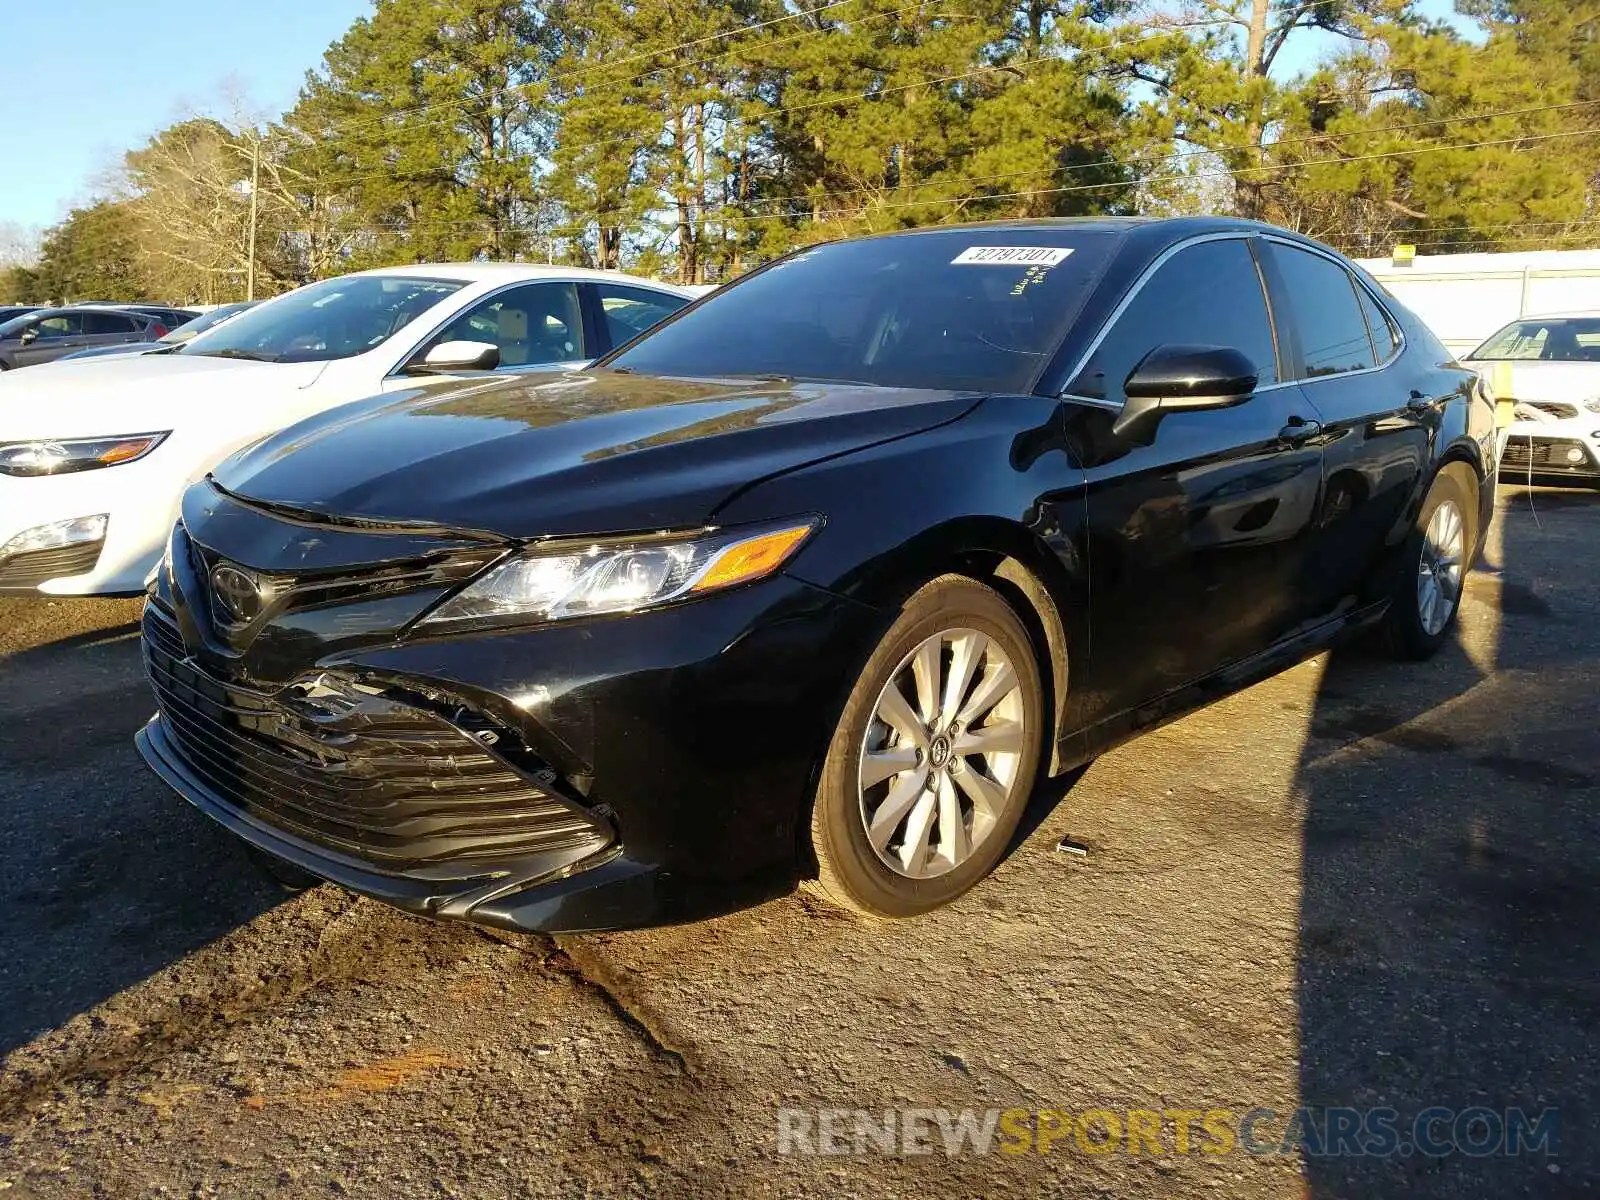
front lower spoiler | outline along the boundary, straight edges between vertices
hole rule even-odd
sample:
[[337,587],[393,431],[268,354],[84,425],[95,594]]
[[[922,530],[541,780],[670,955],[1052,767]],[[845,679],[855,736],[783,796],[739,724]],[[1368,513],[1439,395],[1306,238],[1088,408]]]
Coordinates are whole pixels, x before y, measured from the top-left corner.
[[173,748],[158,714],[135,735],[135,743],[146,764],[176,792],[206,815],[253,847],[327,881],[417,915],[463,921],[511,931],[558,933],[626,929],[696,920],[770,899],[791,889],[770,884],[681,888],[659,867],[630,860],[616,841],[598,851],[585,847],[499,861],[479,875],[431,878],[419,873],[396,874],[374,870],[369,864],[309,843],[256,818],[217,795],[186,767]]

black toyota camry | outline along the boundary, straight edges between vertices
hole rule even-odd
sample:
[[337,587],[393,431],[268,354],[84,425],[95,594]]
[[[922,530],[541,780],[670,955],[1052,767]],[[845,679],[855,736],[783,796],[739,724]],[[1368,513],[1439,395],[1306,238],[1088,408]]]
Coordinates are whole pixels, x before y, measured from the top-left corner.
[[908,232],[811,247],[750,273],[580,373],[420,387],[338,409],[262,442],[190,489],[147,603],[143,643],[160,710],[138,737],[143,757],[176,790],[276,863],[424,913],[517,929],[579,930],[689,919],[782,894],[809,877],[835,903],[880,917],[921,914],[976,884],[1008,849],[1031,788],[1145,728],[1368,628],[1405,657],[1426,659],[1447,636],[1493,506],[1494,412],[1478,384],[1416,319],[1336,252],[1269,226],[1217,219],[1015,222]]

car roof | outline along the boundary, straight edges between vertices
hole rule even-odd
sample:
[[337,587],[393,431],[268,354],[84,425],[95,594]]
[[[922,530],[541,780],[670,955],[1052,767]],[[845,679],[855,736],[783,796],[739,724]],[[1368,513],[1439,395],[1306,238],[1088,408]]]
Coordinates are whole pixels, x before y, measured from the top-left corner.
[[84,301],[61,307],[142,311],[146,310],[175,311],[184,310],[186,306],[179,304],[170,304],[151,302],[118,302]]
[[1312,240],[1288,230],[1261,222],[1222,216],[1143,217],[1139,216],[1095,216],[1089,217],[1019,218],[927,226],[886,232],[869,236],[880,237],[917,236],[964,230],[1010,230],[1111,232],[1122,233],[1133,231],[1161,231],[1176,239],[1201,233],[1223,231],[1273,233],[1304,241]]
[[148,311],[158,306],[121,305],[106,303],[77,303],[51,307],[46,311],[54,313],[81,312],[85,311],[117,313],[136,316],[150,315]]
[[1595,318],[1600,317],[1600,309],[1588,309],[1584,310],[1574,310],[1525,314],[1508,321],[1507,325],[1522,321],[1532,321]]
[[477,263],[429,263],[379,268],[353,273],[365,276],[425,277],[472,282],[514,282],[520,280],[536,281],[540,279],[605,281],[635,285],[643,283],[681,293],[680,285],[662,282],[620,272],[574,267],[503,262]]

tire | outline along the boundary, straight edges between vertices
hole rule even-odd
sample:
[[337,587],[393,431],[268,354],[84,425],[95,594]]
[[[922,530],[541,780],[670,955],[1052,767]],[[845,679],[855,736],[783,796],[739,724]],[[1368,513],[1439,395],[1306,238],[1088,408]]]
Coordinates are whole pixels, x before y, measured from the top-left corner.
[[1468,468],[1452,463],[1438,473],[1400,554],[1383,630],[1388,647],[1399,658],[1420,661],[1431,658],[1450,637],[1459,613],[1461,597],[1477,545],[1477,485]]
[[[1036,649],[1019,617],[996,591],[967,577],[949,575],[933,580],[910,597],[861,670],[831,740],[812,810],[811,842],[818,867],[816,890],[839,907],[875,918],[909,918],[951,902],[989,873],[1006,851],[1037,779],[1046,709]],[[935,721],[925,720],[928,695],[937,695]],[[921,681],[936,677],[939,685],[926,689]]]

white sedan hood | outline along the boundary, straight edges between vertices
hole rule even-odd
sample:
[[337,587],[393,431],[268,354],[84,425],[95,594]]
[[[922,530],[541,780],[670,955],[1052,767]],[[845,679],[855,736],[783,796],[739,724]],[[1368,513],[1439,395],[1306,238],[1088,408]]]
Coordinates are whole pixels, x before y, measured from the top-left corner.
[[186,354],[157,354],[63,362],[0,373],[0,442],[26,439],[110,436],[210,425],[232,426],[247,412],[264,417],[279,407],[292,412],[304,402],[300,394],[316,381],[328,364],[322,362],[268,363]]
[[1506,361],[1470,360],[1466,363],[1485,377],[1496,397],[1508,397],[1521,401],[1557,401],[1577,403],[1600,395],[1600,363],[1552,361]]

